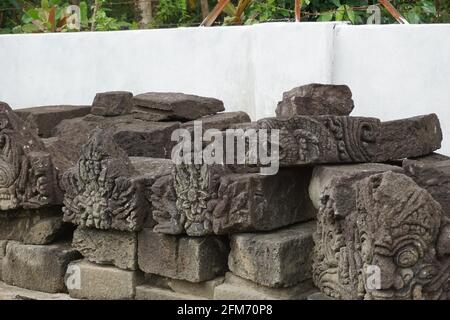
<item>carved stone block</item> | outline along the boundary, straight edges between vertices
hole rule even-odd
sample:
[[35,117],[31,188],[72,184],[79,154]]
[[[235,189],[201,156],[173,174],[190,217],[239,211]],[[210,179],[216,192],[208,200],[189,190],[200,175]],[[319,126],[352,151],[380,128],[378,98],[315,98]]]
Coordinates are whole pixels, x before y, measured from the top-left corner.
[[223,102],[217,99],[180,93],[149,92],[147,93],[137,95],[133,98],[134,102],[134,112],[144,112],[148,111],[152,113],[157,113],[166,117],[163,119],[186,120],[194,120],[207,115],[211,115],[224,110]]
[[347,206],[346,212],[336,213],[336,202],[345,201],[337,197],[340,193],[333,189],[341,187],[337,180],[332,181],[322,195],[315,236],[315,246],[313,264],[313,278],[316,285],[325,294],[338,299],[448,299],[450,272],[449,268],[450,256],[450,223],[443,215],[441,207],[426,190],[422,189],[410,178],[403,174],[387,172],[367,177],[355,183],[354,206]]
[[22,119],[15,114],[7,104],[0,102],[0,210],[8,210],[20,208],[38,208],[61,203],[62,197],[57,182],[57,174],[52,161],[50,154],[46,151],[43,143],[40,139],[26,124]]
[[313,247],[313,241],[312,236],[315,229],[315,222],[309,222],[292,226],[267,233],[244,233],[231,236],[231,249],[228,263],[230,270],[236,275],[268,287],[289,287],[311,278],[311,259]]
[[324,115],[330,115],[345,116],[350,114],[354,107],[354,103],[352,99],[352,93],[349,87],[344,85],[307,84],[303,86],[297,87],[289,91],[283,93],[283,100],[279,102],[276,111],[277,117],[289,117],[297,115],[307,115],[311,116]]
[[[312,164],[340,163],[382,162],[404,158],[427,155],[440,148],[442,137],[439,121],[435,114],[385,122],[381,123],[378,119],[372,118],[337,116],[317,116],[313,117],[299,116],[288,118],[268,118],[257,121],[257,129],[279,129],[279,158],[280,166],[294,166]],[[269,146],[276,146],[276,141],[269,141]]]
[[[275,129],[279,129],[279,158],[280,166],[290,166],[311,164],[332,163],[373,162],[376,155],[378,137],[380,133],[380,120],[373,118],[334,116],[320,116],[314,117],[296,116],[288,119],[276,118],[268,118],[260,120],[256,123],[259,129],[265,129],[269,131]],[[272,145],[276,143],[271,141]]]
[[256,173],[234,173],[229,167],[220,165],[177,165],[172,176],[167,175],[153,185],[152,203],[157,207],[152,216],[157,223],[154,231],[171,234],[177,234],[186,233],[192,236],[198,236],[216,234],[226,234],[240,232],[271,230],[294,223],[311,219],[316,214],[308,196],[307,188],[311,173],[307,168],[282,169],[275,175],[267,176]]
[[64,278],[68,264],[74,260],[80,258],[79,252],[71,248],[69,244],[35,245],[26,245],[13,241],[9,241],[6,250],[6,254],[3,260],[2,275],[3,279],[6,283],[28,289],[51,293],[66,292]]
[[83,146],[81,156],[76,166],[65,172],[62,182],[65,191],[64,204],[64,221],[69,222],[85,227],[91,227],[99,229],[113,229],[125,231],[137,231],[142,228],[147,216],[150,212],[150,207],[145,194],[146,178],[138,175],[125,152],[114,142],[112,137],[107,131],[95,130],[87,144]]
[[135,270],[137,269],[137,234],[133,232],[129,232],[112,230],[100,230],[89,228],[83,228],[79,227],[75,231],[73,235],[72,247],[81,253],[89,261],[99,264],[112,265],[122,269]]
[[106,116],[118,116],[118,115],[130,113],[133,106],[132,100],[133,96],[132,92],[118,91],[111,92],[97,93],[94,99],[92,106],[91,113],[95,115]]
[[218,237],[194,237],[166,235],[154,232],[149,229],[144,229],[139,233],[138,244],[138,258],[139,268],[146,273],[151,273],[175,279],[186,280],[192,282],[200,282],[210,280],[220,275],[224,274],[227,268],[227,257],[229,249],[225,241]]

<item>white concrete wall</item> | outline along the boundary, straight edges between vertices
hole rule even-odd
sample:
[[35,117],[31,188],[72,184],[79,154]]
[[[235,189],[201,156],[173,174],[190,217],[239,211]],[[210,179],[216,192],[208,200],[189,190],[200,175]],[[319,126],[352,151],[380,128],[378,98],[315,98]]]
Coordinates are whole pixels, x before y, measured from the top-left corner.
[[148,91],[177,91],[215,97],[224,100],[227,111],[244,110],[254,119],[273,115],[276,105],[283,92],[296,86],[313,82],[348,84],[354,93],[355,115],[376,116],[385,120],[435,112],[440,117],[444,135],[444,145],[441,151],[450,155],[450,25],[398,25],[356,26],[332,23],[271,23],[244,27],[188,28],[154,30],[35,35],[0,35],[0,100],[7,102],[14,108],[55,104],[90,104],[96,92],[115,90],[129,90],[136,94]]
[[383,120],[387,120],[429,113],[436,113],[440,119],[444,137],[442,152],[450,155],[450,24],[440,25],[341,26],[336,29],[332,83],[344,83],[350,86],[353,92],[355,104],[354,115],[375,116]]
[[282,92],[302,83],[313,81],[322,82],[329,81],[331,64],[329,47],[333,39],[334,23],[318,24],[296,24],[277,23],[242,27],[189,28],[131,31],[32,35],[12,35],[0,36],[0,100],[6,101],[14,108],[46,104],[90,104],[98,91],[129,90],[136,94],[151,91],[177,91],[215,97],[223,100],[228,111],[245,110],[254,118],[271,115]]

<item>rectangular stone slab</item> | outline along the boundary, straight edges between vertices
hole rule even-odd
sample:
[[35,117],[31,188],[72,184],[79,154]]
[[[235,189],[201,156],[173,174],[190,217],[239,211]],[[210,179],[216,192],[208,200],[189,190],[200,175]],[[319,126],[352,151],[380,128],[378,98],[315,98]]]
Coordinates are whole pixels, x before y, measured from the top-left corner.
[[439,202],[442,207],[444,215],[450,217],[450,160],[436,161],[416,161],[407,159],[403,161],[403,166],[405,173],[409,176],[421,187],[427,190],[432,195],[435,200]]
[[148,285],[142,285],[136,287],[136,300],[205,300],[205,298],[197,296],[191,294],[187,294],[176,292],[166,289],[155,287]]
[[297,87],[283,93],[283,99],[278,104],[276,110],[277,117],[287,117],[297,115],[349,115],[354,107],[354,103],[352,99],[352,93],[349,87],[344,85],[307,84],[303,86]]
[[234,274],[262,285],[270,287],[290,287],[306,280],[311,279],[311,258],[313,247],[313,240],[312,236],[315,231],[315,222],[308,222],[266,233],[250,233],[236,234],[231,236],[231,249],[228,264],[230,269]]
[[13,241],[9,241],[6,250],[6,254],[3,260],[2,273],[3,279],[6,283],[28,289],[52,293],[65,292],[66,288],[64,278],[68,264],[72,261],[80,258],[79,252],[71,248],[69,244],[35,245],[26,245]]
[[239,277],[228,272],[224,283],[215,288],[214,297],[215,300],[304,300],[313,289],[312,282],[308,280],[292,287],[284,288],[272,288],[259,285],[253,282]]
[[231,125],[241,123],[245,123],[250,121],[250,118],[247,113],[241,111],[237,112],[226,112],[220,113],[213,115],[201,117],[193,121],[186,122],[181,125],[181,128],[185,128],[188,129],[193,128],[195,121],[201,122],[203,130],[216,129],[222,131],[228,129]]
[[[316,209],[319,209],[321,196],[325,189],[333,179],[345,179],[339,184],[349,187],[355,182],[363,178],[373,174],[389,171],[399,172],[403,172],[401,167],[386,164],[372,163],[365,163],[361,164],[326,165],[319,165],[314,167],[309,186],[309,194],[313,204]],[[350,202],[344,196],[343,203]]]
[[132,113],[113,117],[105,117],[93,115],[88,115],[82,118],[64,120],[55,128],[55,135],[62,142],[70,145],[79,150],[88,140],[89,134],[97,127],[110,130],[116,143],[127,152],[128,156],[143,157],[170,158],[172,149],[175,144],[171,139],[172,132],[179,127],[179,122],[157,122],[144,120],[139,118]]
[[149,229],[144,229],[139,233],[138,240],[138,258],[139,268],[146,273],[151,273],[175,279],[186,280],[192,282],[200,282],[210,280],[225,273],[226,269],[227,257],[229,249],[226,243],[223,239],[216,237],[195,237],[164,235],[165,234],[156,233]]
[[78,227],[75,231],[73,236],[72,247],[78,251],[88,260],[95,263],[115,266],[122,269],[133,270],[137,270],[137,234],[133,232],[127,232],[112,230],[106,230],[108,231]]
[[15,113],[25,121],[38,130],[39,137],[47,138],[53,135],[55,127],[64,119],[70,119],[84,116],[90,113],[91,106],[61,105],[56,105],[54,106],[41,106],[14,110]]
[[436,150],[441,149],[442,133],[439,120],[436,114],[430,114],[409,118],[384,122],[381,123],[380,136],[377,145],[377,151],[376,162],[381,162],[398,159],[416,157],[429,154]]
[[225,166],[214,165],[210,166],[178,165],[175,169],[175,176],[168,176],[153,185],[152,203],[157,205],[157,210],[153,212],[153,217],[156,222],[155,231],[168,234],[180,234],[185,233],[192,236],[200,236],[216,234],[226,234],[242,232],[271,230],[297,222],[309,220],[315,216],[315,211],[308,196],[307,190],[311,172],[310,168],[283,168],[275,175],[261,175],[257,173],[234,173]]
[[203,116],[214,114],[218,112],[224,111],[224,107],[223,102],[217,99],[181,93],[165,92],[150,92],[137,95],[133,98],[134,104],[134,108],[140,112],[144,112],[147,110],[151,112],[157,112],[162,115],[166,115],[166,119],[194,120]]
[[0,212],[0,239],[5,240],[14,240],[23,242],[27,244],[32,244],[41,245],[50,243],[64,235],[64,232],[69,230],[68,225],[64,224],[62,220],[62,212],[60,207],[54,207],[56,208],[51,208],[32,210],[26,210],[22,209],[3,212]]
[[[280,166],[293,166],[313,164],[340,163],[381,162],[399,159],[426,155],[440,148],[442,139],[442,135],[439,120],[435,114],[421,116],[385,122],[381,122],[377,119],[373,118],[338,116],[296,116],[288,118],[270,118],[262,119],[257,122],[258,129],[276,129],[280,130],[279,152]],[[275,140],[269,144],[276,146]],[[254,123],[248,127],[254,127]]]
[[[142,274],[138,271],[131,271],[119,269],[111,266],[103,266],[92,263],[85,260],[80,260],[71,263],[68,269],[79,274],[80,278],[79,287],[69,288],[69,295],[73,298],[95,300],[125,300],[134,299],[136,291],[136,286],[142,283],[143,279]],[[69,275],[73,275],[76,273],[72,273]]]

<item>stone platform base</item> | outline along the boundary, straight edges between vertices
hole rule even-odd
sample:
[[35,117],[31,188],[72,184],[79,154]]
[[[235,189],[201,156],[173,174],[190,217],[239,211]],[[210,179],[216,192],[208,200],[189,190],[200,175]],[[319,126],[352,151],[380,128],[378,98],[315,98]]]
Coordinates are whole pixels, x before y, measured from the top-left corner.
[[77,300],[72,298],[67,294],[60,293],[52,294],[20,288],[6,284],[0,281],[0,300]]

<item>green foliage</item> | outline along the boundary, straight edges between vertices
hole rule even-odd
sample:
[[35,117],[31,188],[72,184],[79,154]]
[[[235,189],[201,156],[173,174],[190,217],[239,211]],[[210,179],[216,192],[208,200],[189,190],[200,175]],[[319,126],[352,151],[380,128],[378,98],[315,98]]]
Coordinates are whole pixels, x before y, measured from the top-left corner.
[[[96,0],[1,0],[0,5],[0,33],[23,32],[56,32],[79,31],[69,28],[66,22],[67,18],[66,8],[70,4],[76,3],[80,7],[81,15],[81,31],[91,30],[102,31],[111,30],[134,29],[138,28],[139,15],[137,0],[118,1]],[[246,24],[275,21],[294,21],[294,0],[232,0],[216,21],[225,25]],[[366,10],[369,5],[378,4],[378,1],[366,0],[302,0],[302,21],[348,21],[353,24],[365,24],[371,14]],[[200,0],[160,0],[153,8],[153,20],[149,25],[144,27],[154,28],[197,25],[203,20],[200,7]],[[450,0],[390,0],[394,7],[411,23],[450,23]],[[396,23],[395,19],[380,5],[381,11],[381,23]],[[208,0],[210,10],[215,6],[218,0]]]

